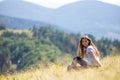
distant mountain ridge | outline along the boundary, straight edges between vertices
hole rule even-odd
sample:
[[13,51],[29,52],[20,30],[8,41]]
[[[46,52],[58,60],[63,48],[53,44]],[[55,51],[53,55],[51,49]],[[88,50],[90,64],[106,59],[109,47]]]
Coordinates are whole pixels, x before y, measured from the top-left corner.
[[9,28],[14,29],[28,29],[34,27],[48,26],[50,26],[50,24],[39,21],[35,21],[24,19],[17,18],[11,17],[0,15],[0,24],[3,24]]
[[113,5],[105,3],[98,1],[91,1],[87,0],[83,1],[80,1],[66,5],[57,9],[51,9],[29,3],[23,1],[17,0],[5,0],[7,1],[0,2],[0,13],[1,15],[5,15],[20,18],[34,20],[57,25],[61,27],[64,31],[76,33],[88,34],[88,33],[99,37],[99,36],[120,37],[120,7],[118,6]]

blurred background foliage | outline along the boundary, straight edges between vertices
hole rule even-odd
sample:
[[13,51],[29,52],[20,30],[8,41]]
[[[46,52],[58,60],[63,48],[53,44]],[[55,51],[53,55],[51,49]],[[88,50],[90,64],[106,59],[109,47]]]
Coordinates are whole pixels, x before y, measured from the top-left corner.
[[[0,25],[1,26],[0,29],[0,74],[1,74],[8,71],[13,72],[17,70],[21,70],[32,67],[37,67],[40,65],[45,65],[46,67],[49,66],[49,63],[53,63],[57,64],[64,65],[69,62],[72,58],[72,57],[76,55],[77,50],[77,46],[81,37],[81,34],[66,33],[66,32],[55,29],[49,26],[45,26],[41,27],[38,28],[34,26],[32,29],[26,30],[7,29],[5,25]],[[113,40],[106,38],[103,37],[99,39],[95,39],[95,37],[90,34],[88,34],[92,39],[93,41],[100,51],[102,53],[103,57],[107,56],[111,54],[115,54],[119,53],[120,49],[120,41],[116,39],[117,40]]]

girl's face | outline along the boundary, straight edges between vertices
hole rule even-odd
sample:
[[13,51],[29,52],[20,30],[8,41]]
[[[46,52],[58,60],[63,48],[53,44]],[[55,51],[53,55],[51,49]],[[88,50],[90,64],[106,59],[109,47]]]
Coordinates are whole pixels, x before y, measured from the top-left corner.
[[82,44],[85,48],[86,47],[89,45],[89,40],[85,38],[83,38],[82,40]]

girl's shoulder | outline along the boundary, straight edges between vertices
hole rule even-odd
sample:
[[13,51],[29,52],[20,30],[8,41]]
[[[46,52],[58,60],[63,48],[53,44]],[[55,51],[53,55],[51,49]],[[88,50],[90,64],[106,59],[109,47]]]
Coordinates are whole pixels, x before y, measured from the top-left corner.
[[88,49],[93,49],[93,45],[92,47],[91,45],[86,48]]
[[87,53],[92,52],[96,53],[95,52],[95,51],[93,47],[94,46],[88,46],[86,50]]

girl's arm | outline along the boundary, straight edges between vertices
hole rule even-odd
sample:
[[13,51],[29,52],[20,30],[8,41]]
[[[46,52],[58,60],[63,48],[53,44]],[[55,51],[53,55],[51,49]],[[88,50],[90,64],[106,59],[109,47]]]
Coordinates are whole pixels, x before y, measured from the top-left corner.
[[89,52],[90,55],[92,59],[92,61],[96,63],[97,64],[99,64],[97,65],[101,67],[102,65],[100,61],[98,60],[93,52]]

